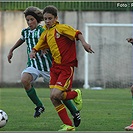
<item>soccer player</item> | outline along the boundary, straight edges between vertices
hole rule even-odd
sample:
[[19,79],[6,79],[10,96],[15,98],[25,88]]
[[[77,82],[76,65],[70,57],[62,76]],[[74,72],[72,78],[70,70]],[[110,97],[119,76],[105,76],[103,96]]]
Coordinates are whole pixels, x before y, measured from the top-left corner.
[[[35,7],[28,7],[24,12],[25,18],[27,22],[28,26],[28,28],[23,29],[21,33],[21,37],[10,50],[8,56],[8,60],[10,64],[13,56],[13,51],[20,46],[26,42],[27,48],[27,53],[28,57],[27,68],[24,70],[23,71],[21,75],[21,81],[23,85],[28,96],[31,100],[36,106],[34,116],[35,118],[40,116],[40,114],[44,112],[45,108],[43,104],[39,98],[38,97],[33,85],[37,78],[42,77],[45,82],[49,82],[50,76],[50,68],[52,64],[50,51],[46,51],[48,52],[45,54],[42,53],[44,52],[40,50],[36,55],[36,57],[35,59],[31,59],[29,58],[29,54],[38,41],[39,38],[44,29],[40,24],[41,21],[44,21],[43,14],[41,10],[39,8]],[[70,100],[68,100],[64,101],[65,104],[70,111],[73,116],[73,118],[75,126],[79,126],[81,120],[80,119],[80,114],[78,110],[73,104]]]
[[[125,130],[129,131],[133,131],[133,109],[132,111],[132,121],[131,125],[130,125],[126,127],[125,126]],[[127,38],[126,40],[133,45],[133,38]],[[132,102],[133,103],[133,84],[131,87]],[[133,104],[131,105],[133,106]],[[132,108],[133,108],[133,107],[132,107]]]
[[8,56],[8,62],[11,63],[11,59],[13,56],[13,51],[20,46],[26,42],[27,46],[28,61],[27,62],[27,68],[23,70],[23,71],[21,74],[21,81],[25,89],[28,96],[31,100],[36,106],[35,110],[34,117],[39,117],[42,112],[44,112],[45,109],[42,102],[41,101],[38,97],[34,88],[33,84],[36,79],[40,77],[43,77],[44,81],[48,82],[49,80],[49,76],[51,64],[51,55],[49,51],[47,54],[43,54],[42,50],[38,52],[37,57],[36,59],[32,59],[32,61],[29,57],[29,54],[36,43],[37,43],[40,36],[44,29],[43,28],[40,24],[40,22],[44,20],[43,17],[42,11],[39,8],[35,7],[28,7],[24,12],[25,17],[28,27],[28,28],[23,29],[21,33],[21,36],[15,44],[10,50]]
[[37,54],[39,50],[50,49],[52,56],[52,66],[50,69],[50,81],[49,86],[51,90],[50,98],[59,116],[63,123],[60,130],[58,131],[74,131],[75,129],[71,120],[68,115],[65,107],[62,101],[66,100],[73,99],[79,110],[81,110],[82,106],[82,98],[80,89],[72,90],[72,84],[74,71],[74,67],[77,67],[78,63],[76,55],[76,44],[75,40],[80,40],[85,50],[90,53],[94,53],[94,52],[91,48],[91,47],[84,39],[81,32],[68,25],[64,24],[59,24],[57,14],[58,10],[56,7],[52,6],[48,6],[44,8],[43,12],[44,20],[45,24],[44,27],[46,30],[42,33],[40,38],[36,46],[35,45],[30,55],[30,59],[36,58],[36,54]]

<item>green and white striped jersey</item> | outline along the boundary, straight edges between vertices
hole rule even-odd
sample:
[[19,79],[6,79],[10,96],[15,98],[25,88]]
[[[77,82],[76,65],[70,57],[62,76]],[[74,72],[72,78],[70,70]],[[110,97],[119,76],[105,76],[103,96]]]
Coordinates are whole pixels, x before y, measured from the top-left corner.
[[40,25],[38,25],[36,29],[32,30],[31,31],[29,27],[22,30],[21,34],[21,36],[22,34],[21,39],[25,41],[27,45],[27,54],[28,56],[27,67],[30,67],[31,66],[41,71],[50,71],[50,68],[52,64],[52,57],[50,51],[46,54],[42,54],[42,52],[41,51],[37,52],[36,57],[37,58],[31,59],[30,60],[29,54],[34,46],[36,45],[41,34],[44,30],[42,26]]

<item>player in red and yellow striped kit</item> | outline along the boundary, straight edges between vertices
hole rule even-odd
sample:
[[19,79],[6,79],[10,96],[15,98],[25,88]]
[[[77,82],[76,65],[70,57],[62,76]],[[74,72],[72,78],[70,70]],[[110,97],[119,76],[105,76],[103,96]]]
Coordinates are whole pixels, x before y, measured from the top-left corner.
[[47,24],[43,27],[46,29],[41,35],[40,39],[37,44],[33,49],[30,55],[31,58],[35,58],[38,51],[42,49],[50,49],[52,56],[53,60],[52,61],[52,66],[50,69],[50,80],[49,87],[51,88],[51,92],[50,97],[53,104],[59,116],[63,123],[62,129],[59,131],[71,131],[75,130],[75,129],[68,115],[65,107],[62,101],[73,99],[73,100],[76,104],[79,110],[81,110],[82,106],[82,101],[81,92],[79,89],[75,90],[71,90],[72,86],[73,77],[74,71],[74,67],[78,67],[78,63],[76,55],[76,44],[75,40],[80,40],[85,50],[90,53],[94,53],[90,46],[84,39],[81,32],[80,31],[75,29],[68,25],[64,24],[60,24],[57,20],[58,19],[56,7],[52,6],[47,6],[43,11],[45,24]]

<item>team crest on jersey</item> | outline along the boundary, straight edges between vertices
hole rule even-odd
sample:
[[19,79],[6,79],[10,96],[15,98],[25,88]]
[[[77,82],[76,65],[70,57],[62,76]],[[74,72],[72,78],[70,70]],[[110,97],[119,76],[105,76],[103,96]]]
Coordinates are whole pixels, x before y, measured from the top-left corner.
[[56,33],[56,38],[60,38],[60,34],[58,33]]

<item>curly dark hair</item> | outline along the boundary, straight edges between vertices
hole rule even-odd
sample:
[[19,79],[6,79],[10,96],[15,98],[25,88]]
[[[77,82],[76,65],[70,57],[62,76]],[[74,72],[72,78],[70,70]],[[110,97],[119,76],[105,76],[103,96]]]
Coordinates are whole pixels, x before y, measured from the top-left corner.
[[26,18],[27,15],[32,15],[37,21],[39,23],[44,20],[42,10],[37,7],[32,6],[28,7],[24,12]]

